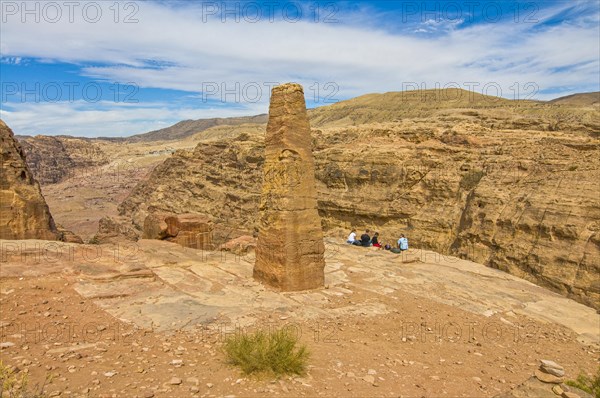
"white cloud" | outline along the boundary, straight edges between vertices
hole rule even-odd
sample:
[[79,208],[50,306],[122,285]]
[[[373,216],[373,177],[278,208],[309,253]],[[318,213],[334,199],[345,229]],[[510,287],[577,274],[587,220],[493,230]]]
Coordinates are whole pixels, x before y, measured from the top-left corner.
[[3,57],[0,59],[0,63],[2,63],[12,65],[18,65],[22,63],[23,59],[20,57]]
[[226,109],[212,108],[198,109],[186,108],[172,109],[166,104],[157,103],[138,105],[121,103],[117,104],[110,102],[93,104],[98,109],[89,109],[90,104],[84,101],[74,102],[40,103],[28,103],[20,104],[16,107],[4,107],[0,112],[0,118],[6,121],[16,135],[66,135],[90,137],[104,136],[109,137],[125,136],[142,133],[170,126],[182,120],[193,119],[250,115],[264,113],[265,109],[260,106],[248,107],[241,109]]
[[[457,29],[457,22],[417,25],[417,35],[383,30],[395,21],[386,20],[379,29],[373,24],[357,24],[362,20],[354,15],[338,15],[336,24],[261,20],[257,23],[222,23],[219,19],[203,22],[201,9],[197,6],[174,8],[162,3],[140,2],[135,24],[115,23],[106,2],[100,22],[88,23],[76,12],[74,23],[68,23],[65,18],[58,23],[21,23],[19,18],[9,16],[1,28],[1,52],[10,57],[41,58],[64,62],[84,64],[82,73],[95,78],[121,82],[135,82],[138,86],[200,92],[206,82],[230,87],[254,83],[296,81],[304,84],[307,95],[313,95],[315,81],[321,89],[327,82],[335,82],[340,89],[335,98],[347,98],[367,93],[402,90],[407,82],[423,83],[429,88],[454,82],[462,86],[471,82],[479,82],[479,89],[489,83],[499,83],[506,98],[513,98],[515,82],[522,88],[531,81],[542,90],[554,87],[597,88],[600,70],[598,13],[586,14],[580,19],[545,27],[535,24],[507,21]],[[144,113],[142,108],[108,107],[103,111],[67,106],[79,124],[93,123],[105,113],[104,134],[132,134],[165,120],[160,113]],[[10,123],[25,123],[25,114],[36,118],[46,131],[61,127],[91,131],[49,118],[51,106],[26,105],[3,113]],[[267,94],[257,103],[242,104],[234,109],[206,110],[185,109],[179,114],[170,110],[172,118],[186,115],[194,117],[221,115],[250,114],[257,109],[266,109]],[[542,23],[568,8],[569,4],[558,3],[556,7],[540,11],[536,16]],[[418,29],[427,30],[427,26],[440,29],[444,33],[420,35]],[[139,123],[127,122],[127,116]],[[110,123],[117,123],[119,127],[113,129]],[[121,9],[120,18],[127,14]]]

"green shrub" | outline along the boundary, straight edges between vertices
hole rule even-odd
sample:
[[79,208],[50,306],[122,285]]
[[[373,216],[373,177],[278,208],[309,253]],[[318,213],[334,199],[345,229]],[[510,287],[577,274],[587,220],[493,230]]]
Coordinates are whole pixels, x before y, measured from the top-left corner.
[[596,398],[600,398],[600,366],[597,371],[595,376],[590,377],[582,373],[580,373],[576,380],[568,380],[566,383],[567,385],[575,387],[595,396]]
[[310,355],[305,345],[297,347],[298,339],[292,330],[285,328],[271,332],[265,332],[260,330],[250,334],[238,333],[227,338],[224,344],[224,350],[228,358],[229,363],[240,367],[245,374],[260,373],[272,373],[276,375],[292,374],[305,375],[308,359]]
[[48,396],[43,392],[46,382],[50,381],[50,377],[47,377],[45,383],[41,386],[37,386],[33,391],[29,389],[27,373],[21,373],[19,377],[12,368],[3,364],[0,359],[0,396],[7,396],[11,398],[45,398]]

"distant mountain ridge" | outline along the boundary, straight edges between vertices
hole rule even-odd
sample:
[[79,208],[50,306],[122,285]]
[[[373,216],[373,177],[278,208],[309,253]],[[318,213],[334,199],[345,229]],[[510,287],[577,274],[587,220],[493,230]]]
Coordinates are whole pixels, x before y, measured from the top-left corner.
[[587,93],[578,93],[570,95],[557,98],[549,101],[551,103],[568,104],[572,105],[585,106],[600,104],[600,92],[589,92]]
[[259,124],[266,123],[268,118],[266,113],[257,115],[238,117],[214,118],[190,120],[184,120],[165,128],[125,137],[82,137],[67,135],[37,135],[33,136],[27,135],[14,135],[20,141],[40,137],[51,137],[63,139],[97,140],[117,142],[139,142],[162,141],[176,140],[183,139],[212,127],[224,125],[229,125],[233,126],[245,124]]
[[[595,103],[600,92],[576,94],[558,98],[550,101],[522,100],[518,101],[486,95],[471,91],[451,88],[445,89],[418,90],[368,94],[308,110],[311,125],[316,128],[327,126],[369,123],[374,120],[383,121],[392,121],[406,117],[428,117],[439,110],[456,108],[483,109],[509,106],[513,104],[543,107],[550,103],[566,105],[586,106]],[[221,125],[262,124],[266,123],[268,119],[267,114],[255,115],[255,116],[190,120],[181,121],[169,127],[145,133],[123,138],[126,142],[143,142],[182,139],[213,127]]]
[[[523,104],[555,104],[581,106],[588,106],[600,104],[600,92],[579,93],[561,97],[548,101],[524,100],[516,101],[499,97],[489,96],[466,90],[465,89],[444,89],[418,90],[367,94],[308,110],[312,126],[318,127],[338,122],[344,124],[358,124],[377,119],[381,121],[390,121],[396,118],[422,116],[429,116],[433,111],[446,108],[472,108],[505,106],[511,102]],[[250,116],[183,120],[168,127],[126,137],[102,137],[92,138],[63,135],[55,135],[56,138],[75,138],[85,140],[98,140],[118,142],[139,142],[166,141],[182,139],[216,126],[225,125],[258,124],[267,123],[268,117],[267,113]],[[14,135],[20,141],[34,136],[25,135]]]
[[266,114],[261,115],[225,118],[216,118],[192,120],[185,120],[177,123],[169,127],[124,138],[129,142],[143,142],[152,141],[173,140],[182,139],[215,126],[224,125],[239,125],[249,123],[255,124],[266,123],[268,118]]

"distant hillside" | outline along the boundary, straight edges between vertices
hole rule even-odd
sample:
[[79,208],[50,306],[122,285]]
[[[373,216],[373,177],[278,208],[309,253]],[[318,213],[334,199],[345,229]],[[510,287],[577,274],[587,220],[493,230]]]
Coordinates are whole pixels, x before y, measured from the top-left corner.
[[[483,95],[460,89],[444,89],[442,90],[424,90],[400,92],[391,92],[383,94],[369,94],[321,107],[309,110],[310,123],[317,127],[327,124],[358,124],[371,122],[375,120],[383,122],[405,117],[429,116],[438,109],[455,108],[479,108],[505,106],[512,101],[501,98]],[[135,142],[143,142],[173,140],[182,139],[215,126],[250,124],[263,124],[267,122],[268,114],[255,115],[255,116],[190,120],[181,121],[169,127],[124,138],[101,138],[108,140]]]
[[[501,108],[520,107],[522,112],[535,116],[541,112],[547,112],[547,106],[549,102],[528,100],[515,101],[499,97],[484,95],[475,92],[459,89],[435,89],[433,90],[421,90],[368,94],[347,100],[309,110],[310,124],[314,127],[357,125],[374,122],[392,122],[407,118],[428,118],[443,110],[462,109],[476,110]],[[215,126],[250,124],[263,124],[267,122],[267,114],[243,117],[186,120],[166,128],[125,138],[129,142],[143,142],[182,139]],[[597,100],[598,93],[583,93],[552,100],[555,104],[582,106],[588,105]]]
[[33,137],[29,136],[21,136],[17,137],[26,155],[26,160],[31,171],[38,182],[42,185],[57,183],[68,177],[73,176],[77,170],[92,169],[108,163],[111,156],[103,151],[100,140],[67,136],[50,136],[38,135]]
[[[600,105],[600,92],[580,93],[554,99],[550,101],[535,101],[529,100],[515,101],[503,98],[485,95],[461,89],[436,89],[431,90],[421,90],[368,94],[309,110],[309,118],[313,127],[357,125],[374,122],[392,122],[407,118],[428,118],[443,110],[454,109],[488,109],[514,107],[527,108],[535,114],[545,110],[547,104],[582,107]],[[262,114],[252,116],[185,120],[165,128],[126,137],[106,137],[90,138],[61,135],[53,137],[64,139],[74,138],[91,141],[96,140],[115,142],[131,142],[175,141],[183,139],[216,126],[236,126],[244,124],[266,124],[269,115]],[[20,142],[32,137],[26,136],[15,136]],[[521,110],[527,112],[526,108]]]
[[[555,99],[549,102],[529,100],[516,101],[494,96],[484,95],[467,90],[451,88],[447,89],[417,90],[411,91],[368,94],[347,100],[309,110],[310,121],[313,127],[356,125],[374,122],[392,122],[403,118],[430,117],[441,110],[452,109],[485,109],[502,108],[517,106],[541,111],[548,103],[572,106],[588,106],[600,103],[600,92],[576,94]],[[263,124],[267,122],[268,115],[263,114],[254,116],[223,118],[216,118],[182,121],[166,128],[124,138],[128,142],[143,142],[182,139],[215,126],[250,124]]]
[[316,108],[310,111],[311,125],[316,127],[327,126],[358,125],[375,121],[382,122],[392,122],[404,118],[429,117],[441,110],[461,108],[478,109],[508,107],[514,104],[536,106],[543,103],[536,101],[513,101],[503,98],[479,94],[475,92],[459,89],[433,89],[431,90],[419,90],[399,92],[390,92],[382,94],[368,94],[327,106]]
[[249,123],[267,123],[267,114],[253,116],[224,118],[218,118],[191,120],[182,121],[172,126],[166,128],[153,131],[146,133],[134,135],[126,138],[127,142],[146,142],[151,141],[174,140],[182,139],[215,126],[224,125],[239,125]]
[[550,103],[570,105],[585,106],[589,106],[593,105],[600,104],[600,92],[590,92],[588,93],[580,93],[562,97],[557,98],[553,100],[549,101]]

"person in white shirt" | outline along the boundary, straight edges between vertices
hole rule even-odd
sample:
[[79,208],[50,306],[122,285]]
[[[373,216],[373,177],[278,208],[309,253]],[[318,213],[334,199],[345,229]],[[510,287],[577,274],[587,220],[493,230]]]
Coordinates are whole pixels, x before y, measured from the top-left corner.
[[401,236],[397,243],[398,243],[398,247],[401,251],[408,250],[408,241],[404,234],[401,234]]
[[347,243],[350,244],[354,244],[356,240],[356,229],[352,229],[352,230],[347,239]]

